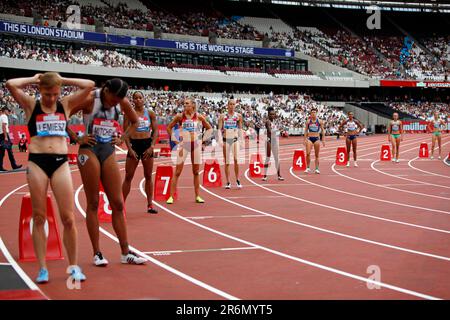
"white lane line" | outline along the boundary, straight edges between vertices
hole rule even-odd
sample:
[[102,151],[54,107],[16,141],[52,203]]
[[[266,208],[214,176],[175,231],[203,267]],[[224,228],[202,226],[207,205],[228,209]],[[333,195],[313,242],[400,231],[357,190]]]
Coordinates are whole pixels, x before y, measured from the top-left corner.
[[38,291],[44,298],[48,299],[48,298],[39,288],[28,276],[18,264],[11,255],[5,245],[1,237],[0,238],[0,249],[5,257],[9,263],[14,269],[15,271],[21,278],[31,290]]
[[[433,176],[437,176],[442,177],[448,179],[450,179],[450,174],[449,176],[443,175],[428,171],[420,169],[416,167],[414,167],[411,163],[417,159],[419,158],[417,157],[414,158],[408,161],[408,166],[415,170],[423,172],[429,174]],[[450,143],[450,142],[448,142],[444,144]]]
[[[385,175],[404,180],[414,182],[417,184],[415,185],[426,185],[433,186],[441,188],[445,188],[450,189],[450,186],[446,186],[437,184],[430,183],[418,180],[401,177],[397,175],[387,173],[383,171],[376,168],[375,169],[375,164],[381,160],[376,160],[376,161],[371,163],[371,169],[375,170],[375,171]],[[409,168],[405,168],[405,169],[410,170]],[[444,199],[449,200],[448,198],[444,198]]]
[[450,152],[449,155],[446,156],[442,161],[443,161],[445,165],[450,166],[450,163],[449,158]]
[[412,186],[421,187],[423,186],[416,184],[418,183],[393,183],[391,184],[381,184],[379,185],[386,186]]
[[[335,192],[345,194],[352,196],[366,199],[380,202],[387,203],[398,206],[410,207],[417,208],[421,208],[415,206],[402,203],[382,199],[363,195],[355,192],[349,192],[342,190],[329,187],[311,182],[301,178],[299,176],[295,175],[291,166],[290,171],[291,175],[295,178],[309,183],[314,186],[325,189]],[[439,197],[446,200],[450,200],[449,198],[447,198]],[[416,213],[420,215],[421,212]],[[383,186],[385,185],[381,185],[379,186]],[[391,187],[386,187],[389,188]],[[392,188],[395,189],[397,188]]]
[[[141,256],[160,267],[182,278],[200,287],[205,289],[226,299],[233,300],[240,300],[238,298],[207,284],[184,273],[157,260],[142,252],[134,247],[130,246],[130,249],[134,251]],[[82,184],[76,191],[75,198],[75,203],[78,210],[83,217],[86,218],[86,214],[84,210],[83,210],[79,201],[79,194],[83,186]],[[99,227],[100,232],[101,232],[108,237],[117,243],[119,243],[118,238],[114,236],[102,227]],[[143,178],[142,182],[145,180]]]
[[164,255],[170,255],[176,253],[188,253],[203,252],[207,252],[228,251],[234,251],[249,250],[260,249],[256,247],[232,247],[230,248],[218,248],[202,249],[182,250],[171,250],[157,251],[143,252],[146,254],[157,255],[155,256]]
[[262,217],[266,217],[263,215],[243,215],[233,216],[229,215],[231,216],[186,216],[186,218],[196,220],[210,219],[223,218],[247,218]]
[[[364,157],[375,154],[381,152],[378,150],[367,154],[358,156],[358,160],[356,161],[363,161],[361,162],[368,161],[373,161],[377,159],[365,159]],[[368,148],[364,148],[358,149],[358,151],[359,155],[362,151],[372,150],[370,149],[380,148],[383,143],[380,140],[379,142],[375,142],[373,147]],[[415,144],[423,139],[421,138],[418,138],[410,140],[407,142],[405,141],[403,145],[408,145]],[[323,160],[333,161],[337,160],[335,158],[331,158],[328,156],[324,158],[319,159],[322,161]],[[322,152],[320,156],[323,156]],[[313,159],[310,160],[313,161]]]
[[[334,268],[330,267],[307,260],[283,253],[279,251],[271,249],[231,235],[206,226],[186,218],[165,207],[154,201],[153,202],[155,205],[176,217],[182,220],[197,226],[198,227],[207,230],[211,232],[247,245],[253,247],[255,247],[273,254],[279,256],[304,264],[320,269],[337,274],[353,279],[366,283],[369,283],[395,291],[425,299],[432,300],[443,300],[440,298],[414,291],[367,278],[360,276]],[[146,197],[143,187],[144,179],[142,179],[140,183],[141,194]],[[231,202],[230,200],[225,199],[223,200]]]
[[256,199],[273,198],[283,198],[283,196],[230,196],[225,198],[232,199]]
[[11,266],[11,263],[7,263],[4,262],[0,263],[0,266]]
[[[271,192],[275,193],[303,202],[314,205],[323,207],[341,212],[365,217],[378,220],[399,224],[417,228],[433,231],[445,233],[450,234],[450,231],[419,225],[405,222],[391,219],[384,218],[363,213],[349,210],[327,205],[320,203],[311,201],[301,198],[285,194],[265,187],[265,186],[257,184],[251,180],[248,176],[248,168],[245,174],[246,178],[257,187],[265,189]],[[261,211],[244,206],[229,200],[214,193],[213,193],[201,186],[202,189],[215,196],[226,201],[246,208],[253,211],[257,212],[261,212]],[[275,218],[279,218],[286,221],[291,221],[277,216],[272,216]],[[278,185],[283,187],[283,184]]]
[[[335,164],[332,165],[332,170],[342,177],[355,181],[365,184],[381,188],[389,189],[392,190],[405,193],[415,194],[423,196],[427,196],[430,197],[431,195],[421,193],[397,188],[383,186],[378,184],[373,183],[358,179],[348,176],[338,172],[335,168]],[[423,207],[405,204],[403,202],[402,204],[398,204],[400,205],[417,209],[446,214],[449,216],[450,212],[441,210],[434,209]],[[448,200],[448,197],[444,199]],[[434,196],[432,197],[436,197],[438,196]]]
[[[416,144],[422,140],[422,138],[415,138],[417,139],[412,139],[408,141],[405,141],[400,145],[404,147],[407,146],[414,144]],[[381,151],[381,145],[388,144],[390,145],[390,143],[388,143],[378,142],[380,143],[378,146],[379,148],[380,149],[374,152],[368,153],[361,157],[366,157],[370,155],[378,153],[379,155]],[[358,156],[358,160],[357,161],[363,160]],[[358,152],[360,151],[364,151],[362,150],[358,150]],[[408,149],[411,150],[413,149]],[[415,146],[414,148],[416,148]]]
[[0,208],[3,204],[5,200],[9,198],[12,194],[16,193],[16,191],[17,191],[28,185],[29,184],[24,184],[16,188],[3,197],[0,201]]
[[[320,160],[335,161],[336,161],[336,158],[332,158],[328,153],[335,154],[337,150],[337,147],[342,146],[338,144],[338,145],[334,146],[334,150],[323,150],[321,147],[320,154]],[[374,142],[365,144],[364,146],[372,145],[371,146],[373,147],[365,148],[364,148],[358,144],[358,148],[361,147],[361,149],[358,149],[358,152],[370,150],[377,148],[380,148],[382,143],[381,141],[376,141]],[[422,139],[414,139],[410,140],[404,143],[408,145],[419,142]],[[358,161],[372,161],[376,159],[363,159],[359,157],[358,156]],[[365,157],[379,152],[380,151],[374,151],[363,156]],[[288,157],[284,158],[280,158],[280,160],[291,160],[292,162],[292,157]],[[314,158],[312,156],[315,152],[311,151],[311,160],[312,162]],[[325,153],[327,157],[323,157]],[[341,147],[345,147],[345,142],[343,146]],[[303,149],[305,150],[304,146]],[[287,154],[289,153],[284,153]]]
[[[306,224],[284,218],[262,211],[245,206],[226,199],[222,199],[224,200],[242,207],[262,214],[266,214],[276,219],[282,220],[291,223],[303,226],[317,230],[336,235],[346,237],[351,239],[369,243],[411,253],[427,256],[448,261],[450,261],[450,258],[442,256],[436,255],[414,250],[378,242],[371,240],[350,235]],[[290,198],[301,201],[305,200],[296,197],[266,188],[262,185],[258,185],[258,186],[271,192],[285,195],[285,197]],[[445,233],[450,233],[450,231],[443,230],[431,228],[404,223],[403,222],[400,224],[405,224],[426,229],[433,229],[433,231],[439,231]],[[215,194],[208,191],[209,190],[203,189],[213,195],[219,198],[223,198],[220,196]],[[337,210],[342,211],[348,211],[350,210],[341,209],[337,208]],[[365,214],[357,213],[356,214],[365,216]],[[333,208],[335,207],[325,206],[327,205],[320,205],[328,207]],[[247,172],[246,171],[246,178],[248,179]],[[379,219],[385,220],[383,217]],[[256,184],[255,182],[251,181],[252,182]]]
[[[426,185],[436,186],[438,187],[449,188],[450,190],[450,186],[446,186],[438,184],[435,184],[423,181],[398,177],[400,179],[415,182]],[[379,159],[371,164],[371,168],[376,171],[383,174],[394,177],[397,177],[397,175],[389,174],[380,170],[375,168],[374,166],[376,162],[379,162]],[[410,167],[416,170],[415,167],[413,167],[409,164],[414,160],[419,158],[417,157],[413,159],[411,159],[408,163],[409,167]],[[423,172],[429,174],[433,175],[433,173],[431,172],[426,171],[418,169],[416,169]],[[410,151],[415,149],[416,148],[411,148],[404,151],[406,152]],[[443,144],[443,146],[449,144],[450,142],[450,141],[448,141]],[[404,169],[409,170],[409,168],[398,168],[400,169]],[[390,170],[396,169],[394,168],[389,168]],[[387,170],[388,168],[385,168],[387,169],[383,169],[383,170]]]
[[[0,249],[10,265],[13,267],[17,274],[18,274],[31,290],[35,290],[39,291],[40,294],[47,299],[49,298],[39,289],[39,288],[28,276],[18,264],[11,255],[5,245],[1,237],[0,238]],[[18,190],[19,190],[24,187],[28,184],[24,184],[16,188],[3,197],[0,201],[0,207],[2,207],[5,201],[13,194]]]

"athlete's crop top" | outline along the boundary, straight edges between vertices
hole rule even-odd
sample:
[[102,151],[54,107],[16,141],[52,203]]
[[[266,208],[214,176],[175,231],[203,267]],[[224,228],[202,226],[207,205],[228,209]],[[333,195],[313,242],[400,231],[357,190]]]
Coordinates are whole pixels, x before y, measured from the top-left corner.
[[308,123],[308,132],[318,133],[320,129],[320,122],[317,118],[314,124],[311,119],[310,119]]
[[136,129],[137,132],[149,132],[151,128],[151,118],[147,109],[144,109],[144,114],[143,116],[139,116],[138,122],[138,126]]
[[187,118],[184,112],[183,111],[182,118],[180,121],[180,125],[182,132],[189,132],[193,133],[198,132],[199,128],[198,122],[199,122],[198,116],[197,113],[193,113],[195,114],[190,118]]
[[42,109],[40,100],[36,100],[35,107],[31,116],[27,124],[30,137],[38,136],[41,137],[54,136],[58,136],[67,137],[68,135],[66,130],[67,128],[67,119],[65,113],[64,108],[61,102],[57,101],[56,106],[57,104],[56,112],[48,114],[43,111]]
[[441,122],[440,120],[434,120],[433,118],[433,124],[434,128],[438,129],[440,128]]
[[395,121],[397,122],[392,122],[391,129],[393,131],[398,131],[400,130],[400,126],[399,121]]
[[239,117],[239,115],[235,113],[232,115],[231,116],[227,113],[224,117],[224,129],[228,130],[231,129],[238,129]]
[[97,142],[102,143],[108,143],[112,141],[112,137],[116,135],[120,130],[120,124],[118,123],[119,113],[117,105],[108,109],[104,108],[103,104],[101,100],[100,95],[101,89],[96,89],[95,92],[94,106],[92,112],[88,114],[84,114],[83,117],[84,122],[88,134],[92,134],[95,138]]
[[348,121],[347,124],[347,131],[356,131],[358,127],[356,122],[354,121]]

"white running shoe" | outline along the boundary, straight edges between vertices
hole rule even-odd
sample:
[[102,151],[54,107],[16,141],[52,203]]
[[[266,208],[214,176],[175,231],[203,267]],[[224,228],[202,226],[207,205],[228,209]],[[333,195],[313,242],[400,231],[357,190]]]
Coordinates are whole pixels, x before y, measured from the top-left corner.
[[358,167],[358,165],[356,161],[354,163],[354,167]]
[[346,167],[350,167],[350,161],[348,161],[346,165]]
[[225,187],[225,189],[231,189],[231,183],[228,182]]
[[399,163],[399,159],[395,159],[397,160],[394,162]]
[[305,170],[305,173],[310,173],[311,171],[309,167]]
[[108,261],[104,258],[101,252],[97,252],[94,256],[94,258],[93,258],[95,266],[103,267],[108,265]]
[[124,264],[134,264],[138,265],[143,264],[145,263],[146,259],[137,256],[134,252],[130,251],[129,251],[127,255],[121,255],[121,263]]
[[81,268],[77,265],[72,265],[74,266],[70,266],[67,270],[67,273],[71,275],[72,279],[76,281],[80,281],[81,282],[86,280],[86,277],[82,272]]
[[433,154],[430,158],[432,161],[434,158]]
[[438,159],[441,160],[442,159],[441,156],[438,156]]
[[392,158],[392,162],[396,162],[396,158]]
[[267,181],[268,180],[267,176],[264,176],[262,179],[262,181]]
[[320,173],[319,169],[315,169],[315,173],[317,174],[321,174]]
[[238,189],[242,189],[242,186],[239,179],[238,181],[237,179],[236,184],[237,182],[237,187]]

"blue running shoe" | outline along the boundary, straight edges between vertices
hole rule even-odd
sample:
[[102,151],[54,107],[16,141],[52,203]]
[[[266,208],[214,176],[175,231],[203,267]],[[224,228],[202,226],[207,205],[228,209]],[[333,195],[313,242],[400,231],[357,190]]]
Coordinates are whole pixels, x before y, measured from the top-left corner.
[[82,282],[86,280],[86,276],[83,274],[81,268],[78,266],[72,266],[70,270],[70,274],[73,280]]
[[39,271],[38,277],[36,278],[36,282],[39,283],[47,283],[49,280],[49,274],[47,269],[41,268]]

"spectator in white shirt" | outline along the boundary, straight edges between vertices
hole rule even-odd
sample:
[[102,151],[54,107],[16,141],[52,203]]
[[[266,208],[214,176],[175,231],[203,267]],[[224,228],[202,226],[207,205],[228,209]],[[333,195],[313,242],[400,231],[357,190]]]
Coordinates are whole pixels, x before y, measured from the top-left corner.
[[3,161],[5,153],[5,149],[8,153],[8,156],[13,170],[18,169],[22,167],[22,165],[17,165],[12,151],[12,143],[9,136],[9,124],[8,115],[10,114],[10,110],[6,107],[2,107],[0,115],[0,172],[7,171],[3,166]]

